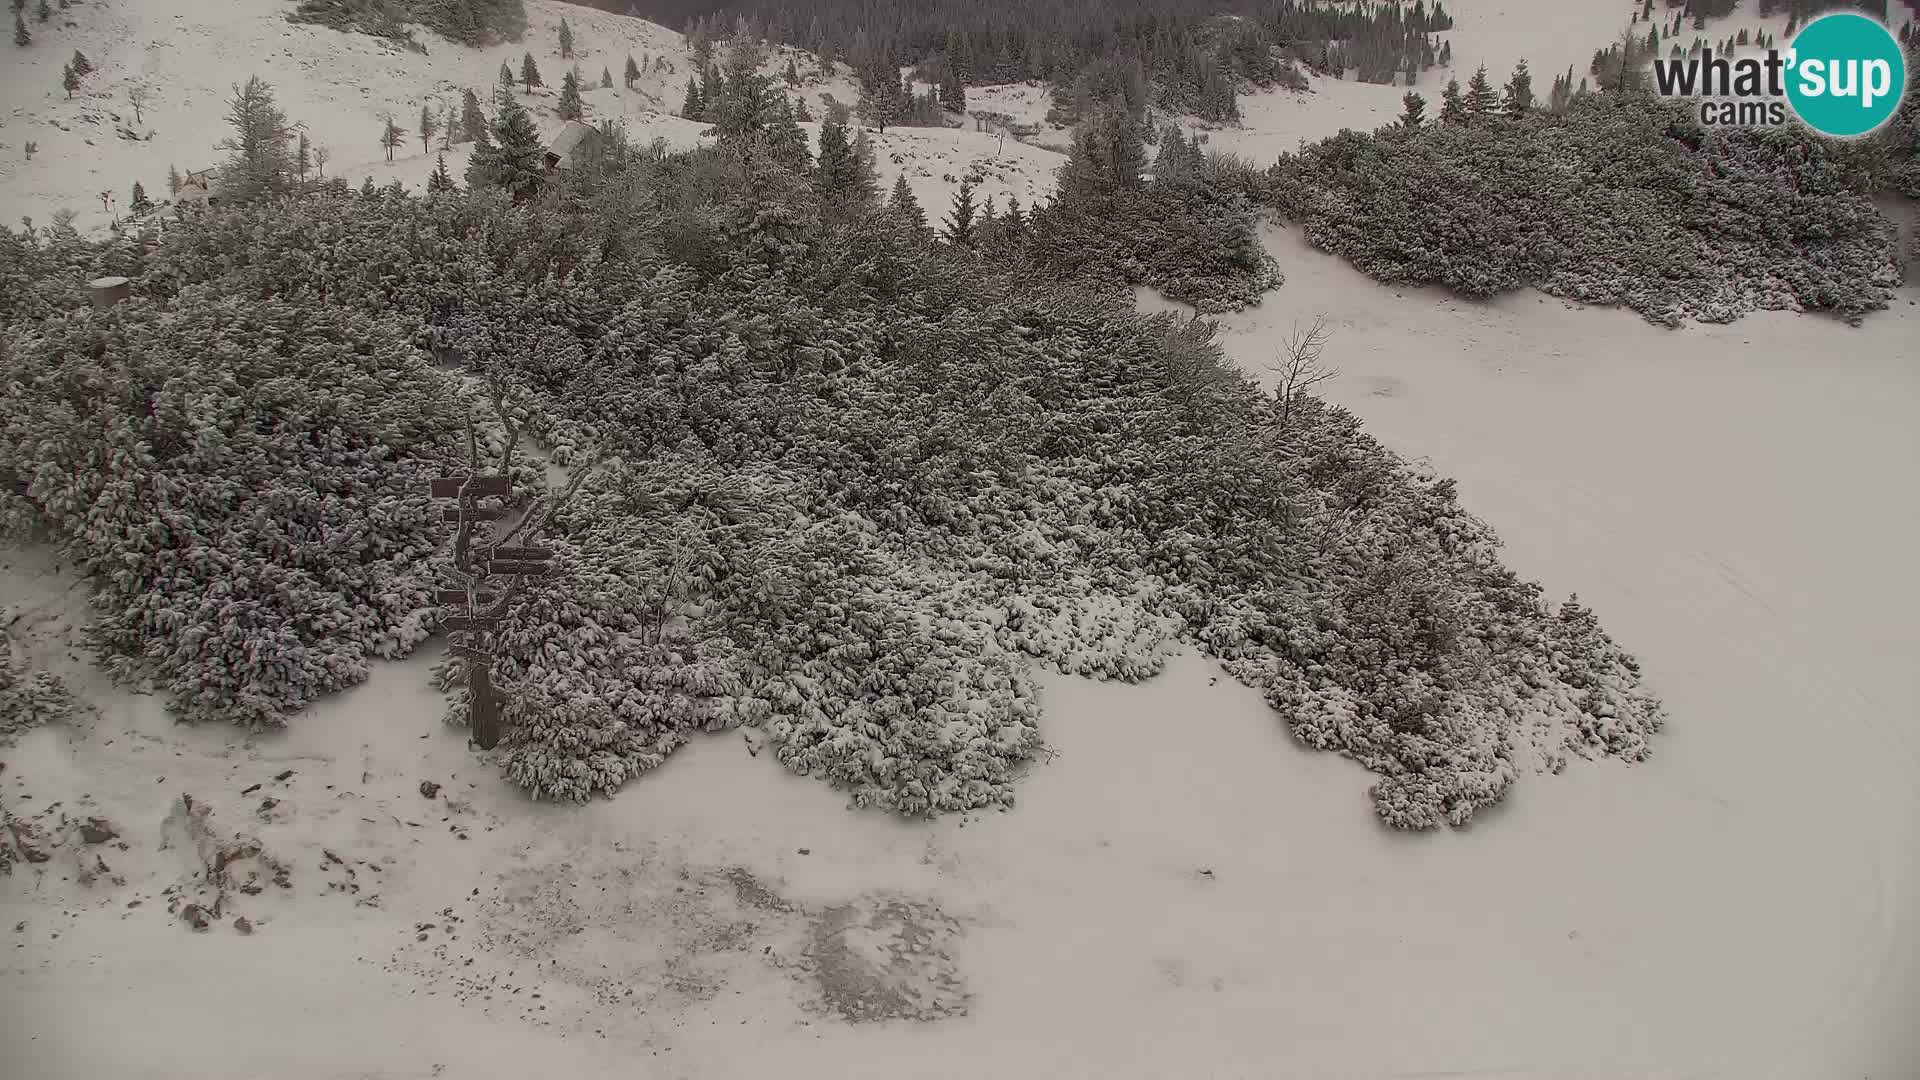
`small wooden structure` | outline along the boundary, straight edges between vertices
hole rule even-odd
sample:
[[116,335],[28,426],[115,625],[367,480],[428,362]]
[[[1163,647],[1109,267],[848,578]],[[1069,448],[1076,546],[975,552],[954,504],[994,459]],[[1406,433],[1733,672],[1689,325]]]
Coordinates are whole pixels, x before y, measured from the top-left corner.
[[606,138],[600,130],[579,120],[567,120],[547,143],[544,162],[548,171],[564,171],[577,166],[585,156],[600,144]]
[[503,519],[505,511],[474,505],[482,497],[507,497],[512,485],[505,474],[433,478],[429,484],[432,498],[457,500],[455,506],[443,509],[443,519],[456,524],[456,568],[473,583],[466,589],[439,591],[436,599],[449,610],[444,627],[457,638],[450,651],[466,660],[470,726],[475,740],[482,749],[494,749],[500,739],[499,704],[491,679],[495,630],[522,582],[514,581],[503,591],[493,587],[490,577],[532,578],[546,575],[552,550],[535,547],[480,546],[473,543],[473,530],[479,522]]
[[125,276],[106,276],[94,279],[87,284],[94,308],[103,309],[127,300],[131,295],[131,281]]
[[218,205],[220,198],[220,185],[216,168],[210,167],[188,173],[183,179],[179,191],[173,196],[177,205],[211,206]]

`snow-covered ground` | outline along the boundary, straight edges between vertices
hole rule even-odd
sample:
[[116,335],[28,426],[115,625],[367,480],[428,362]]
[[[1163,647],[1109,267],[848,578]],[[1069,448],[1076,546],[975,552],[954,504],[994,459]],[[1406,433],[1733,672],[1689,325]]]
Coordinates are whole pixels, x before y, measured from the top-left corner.
[[[911,823],[851,810],[826,786],[790,775],[737,732],[700,739],[617,797],[581,808],[529,804],[440,723],[433,648],[298,718],[283,735],[173,727],[155,700],[113,688],[83,662],[83,595],[44,552],[0,553],[0,598],[16,640],[100,710],[0,751],[0,807],[29,826],[46,860],[0,878],[0,1031],[7,1077],[1644,1077],[1899,1079],[1920,1073],[1920,340],[1913,290],[1854,330],[1832,321],[1762,312],[1728,325],[1662,331],[1630,312],[1573,308],[1528,292],[1483,305],[1370,280],[1274,229],[1267,238],[1288,283],[1255,311],[1224,320],[1233,354],[1252,367],[1298,322],[1325,314],[1335,334],[1327,355],[1343,371],[1323,387],[1380,437],[1458,479],[1465,506],[1494,523],[1509,543],[1505,560],[1558,597],[1574,591],[1643,660],[1670,723],[1649,763],[1579,765],[1522,787],[1468,829],[1427,836],[1383,830],[1366,807],[1370,774],[1339,758],[1303,751],[1256,695],[1191,654],[1137,687],[1051,678],[1043,723],[1049,751],[1023,783],[1017,808],[969,820]],[[265,1],[89,3],[63,14],[96,35],[93,108],[121,110],[114,88],[142,70],[162,92],[151,143],[121,142],[106,124],[88,148],[55,82],[71,43],[0,70],[0,211],[45,216],[63,194],[143,179],[157,197],[168,161],[194,166],[220,135],[220,102],[231,83],[258,69],[354,179],[386,168],[375,140],[381,106],[406,122],[433,87],[483,88],[524,45],[471,56],[385,53],[377,43],[305,27],[267,27]],[[208,808],[211,835],[252,834],[286,869],[287,886],[236,891],[203,934],[170,913],[198,858],[185,852],[181,796]],[[1314,90],[1249,109],[1249,130],[1214,134],[1215,145],[1284,149],[1397,103],[1400,90],[1316,81]],[[899,129],[875,140],[885,181],[903,168],[931,215],[952,175],[993,154],[986,133]],[[569,18],[585,70],[680,47],[678,35],[586,9],[534,3],[537,28]],[[1606,40],[1574,38],[1629,8],[1557,4],[1519,44],[1547,41],[1579,59]],[[1456,57],[1511,66],[1462,4]],[[1025,202],[1057,157],[1007,141]],[[698,136],[633,95],[622,113],[680,137]],[[120,834],[92,846],[60,821],[102,817]],[[675,108],[685,69],[651,91]]]

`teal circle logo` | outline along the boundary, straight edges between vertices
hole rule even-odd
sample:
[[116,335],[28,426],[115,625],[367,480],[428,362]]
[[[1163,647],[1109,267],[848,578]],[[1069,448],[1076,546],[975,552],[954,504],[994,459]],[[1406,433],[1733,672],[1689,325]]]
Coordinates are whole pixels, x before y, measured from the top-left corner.
[[1899,42],[1888,28],[1874,19],[1855,13],[1830,13],[1805,25],[1790,43],[1786,90],[1789,103],[1799,118],[1818,133],[1838,137],[1855,137],[1875,131],[1893,115],[1904,94],[1907,76],[1905,58]]

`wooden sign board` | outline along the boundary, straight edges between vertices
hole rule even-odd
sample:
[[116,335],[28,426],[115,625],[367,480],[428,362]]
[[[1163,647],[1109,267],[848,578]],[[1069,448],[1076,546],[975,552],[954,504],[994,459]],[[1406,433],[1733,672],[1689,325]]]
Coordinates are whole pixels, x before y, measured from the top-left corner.
[[506,516],[503,510],[469,507],[465,508],[449,507],[442,510],[444,521],[458,523],[463,517],[469,521],[482,521],[497,520]]
[[494,560],[488,563],[487,572],[492,575],[529,577],[546,575],[551,568],[545,562],[530,562]]
[[553,553],[550,549],[535,547],[513,546],[494,547],[491,552],[492,558],[498,560],[513,560],[538,561],[551,558]]
[[436,594],[436,602],[442,605],[453,606],[490,606],[498,600],[498,593],[471,593],[465,590],[438,590]]
[[444,477],[431,479],[431,495],[435,498],[459,498],[463,493],[464,486],[466,495],[477,497],[488,496],[508,496],[511,490],[509,478],[501,475],[484,475],[475,477]]

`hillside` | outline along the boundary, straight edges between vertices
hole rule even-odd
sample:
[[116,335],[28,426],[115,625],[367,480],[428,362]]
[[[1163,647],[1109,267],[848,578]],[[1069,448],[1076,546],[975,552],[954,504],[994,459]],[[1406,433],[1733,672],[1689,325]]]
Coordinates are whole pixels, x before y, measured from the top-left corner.
[[[60,208],[76,211],[76,226],[96,227],[125,212],[136,180],[156,202],[164,200],[169,166],[188,172],[220,162],[227,101],[236,83],[257,74],[272,84],[279,104],[316,146],[330,149],[326,175],[422,188],[442,140],[425,151],[415,131],[422,106],[457,108],[466,87],[486,98],[504,62],[518,74],[523,57],[531,52],[548,84],[525,95],[544,131],[558,124],[553,108],[567,63],[558,55],[557,28],[562,17],[573,27],[588,119],[616,118],[639,143],[662,137],[675,148],[696,145],[705,126],[678,118],[692,59],[681,34],[644,21],[551,0],[529,0],[530,28],[524,41],[473,50],[420,31],[429,53],[412,53],[389,40],[284,21],[292,5],[281,0],[241,0],[215,5],[171,1],[89,0],[36,27],[32,46],[8,49],[0,79],[0,221],[28,216],[43,224]],[[1061,156],[975,131],[895,128],[873,139],[883,186],[903,171],[925,207],[943,209],[969,170],[981,176],[977,198],[1016,196],[1028,206],[1050,191]],[[799,90],[818,117],[828,96],[851,104],[859,94],[847,74],[821,80],[809,58],[810,81]],[[60,69],[78,49],[96,69],[70,99],[60,88]],[[390,165],[378,141],[386,112],[410,133]],[[629,54],[645,71],[633,90],[626,89],[621,76]],[[468,147],[460,145],[446,155],[454,176],[462,172]],[[150,95],[137,122],[129,98],[138,85]],[[766,71],[783,72],[788,53],[770,56]],[[613,76],[611,89],[597,85],[603,68]],[[113,193],[112,209],[102,208],[100,192]]]

